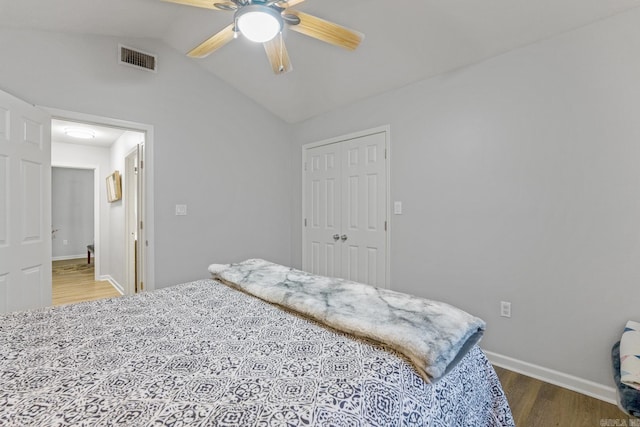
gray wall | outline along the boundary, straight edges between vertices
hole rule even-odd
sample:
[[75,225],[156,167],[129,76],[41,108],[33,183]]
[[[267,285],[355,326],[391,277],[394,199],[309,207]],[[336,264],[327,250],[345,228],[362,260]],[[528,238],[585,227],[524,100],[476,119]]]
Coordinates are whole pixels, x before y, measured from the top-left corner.
[[[79,255],[85,257],[87,252],[86,246],[94,242],[94,170],[52,167],[52,229],[58,229],[52,240],[52,258],[67,258]],[[67,245],[63,244],[66,239]]]
[[[640,54],[640,10],[636,10],[457,71],[359,102],[297,125],[291,157],[294,164],[292,218],[301,218],[301,145],[385,124],[391,125],[391,199],[403,202],[403,215],[391,217],[391,288],[452,303],[486,319],[489,328],[481,345],[493,352],[611,386],[610,349],[628,319],[637,318],[640,299],[640,170]],[[293,265],[301,265],[301,222],[292,222]],[[499,318],[499,301],[512,301],[512,319]]]
[[[153,143],[155,240],[148,243],[155,248],[155,286],[160,287],[210,276],[206,270],[210,263],[234,262],[249,257],[261,257],[285,264],[290,262],[290,208],[291,174],[289,129],[287,125],[238,92],[200,68],[195,61],[157,41],[145,39],[116,38],[7,29],[0,29],[0,53],[3,59],[0,69],[0,88],[35,104],[153,125]],[[157,75],[117,64],[118,42],[159,55]],[[188,204],[188,216],[175,216],[175,204]]]

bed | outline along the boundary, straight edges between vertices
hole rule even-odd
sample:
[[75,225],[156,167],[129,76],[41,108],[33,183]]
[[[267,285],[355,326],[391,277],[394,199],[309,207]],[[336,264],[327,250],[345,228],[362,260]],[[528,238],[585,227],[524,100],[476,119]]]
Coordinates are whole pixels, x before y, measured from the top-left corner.
[[349,335],[209,278],[137,295],[0,315],[0,425],[7,426],[114,426],[514,426],[513,418],[496,374],[480,348],[475,344],[446,375],[434,382],[425,381],[408,358],[389,346]]

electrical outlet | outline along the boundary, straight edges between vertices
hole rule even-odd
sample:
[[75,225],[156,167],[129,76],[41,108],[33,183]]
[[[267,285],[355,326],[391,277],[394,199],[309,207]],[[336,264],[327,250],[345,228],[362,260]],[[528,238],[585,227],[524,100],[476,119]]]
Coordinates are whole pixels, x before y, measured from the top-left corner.
[[179,204],[175,205],[175,215],[178,216],[182,216],[187,215],[187,205],[182,204]]
[[511,316],[511,302],[501,301],[500,306],[500,316],[503,317],[510,318]]
[[68,240],[64,239],[63,241],[63,245],[68,245]]

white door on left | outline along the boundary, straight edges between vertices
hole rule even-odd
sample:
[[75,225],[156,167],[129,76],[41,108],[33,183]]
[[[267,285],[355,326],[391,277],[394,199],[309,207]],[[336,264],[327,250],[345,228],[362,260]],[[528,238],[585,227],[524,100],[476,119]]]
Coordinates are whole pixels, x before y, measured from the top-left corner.
[[0,91],[0,313],[42,307],[51,305],[51,118],[49,114],[7,93]]

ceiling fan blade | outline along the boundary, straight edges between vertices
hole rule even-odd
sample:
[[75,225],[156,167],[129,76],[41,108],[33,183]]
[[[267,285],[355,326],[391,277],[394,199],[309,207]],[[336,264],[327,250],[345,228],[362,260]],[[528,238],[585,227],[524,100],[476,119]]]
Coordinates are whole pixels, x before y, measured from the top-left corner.
[[230,24],[222,30],[203,42],[199,45],[190,51],[187,55],[194,58],[201,58],[205,57],[214,51],[220,48],[232,40],[234,36],[234,30],[233,32],[234,23]]
[[197,7],[218,10],[217,6],[214,6],[215,0],[162,0],[168,2]]
[[227,11],[236,11],[238,8],[236,4],[232,2],[223,2],[221,3],[214,3],[214,7],[220,10]]
[[292,70],[292,67],[284,41],[281,35],[267,42],[263,43],[264,48],[270,63],[275,74],[283,74]]
[[292,30],[320,40],[350,50],[355,50],[364,38],[364,34],[346,28],[331,22],[322,19],[299,11],[287,9],[286,13],[298,16],[301,22],[297,25],[292,25],[287,28]]

